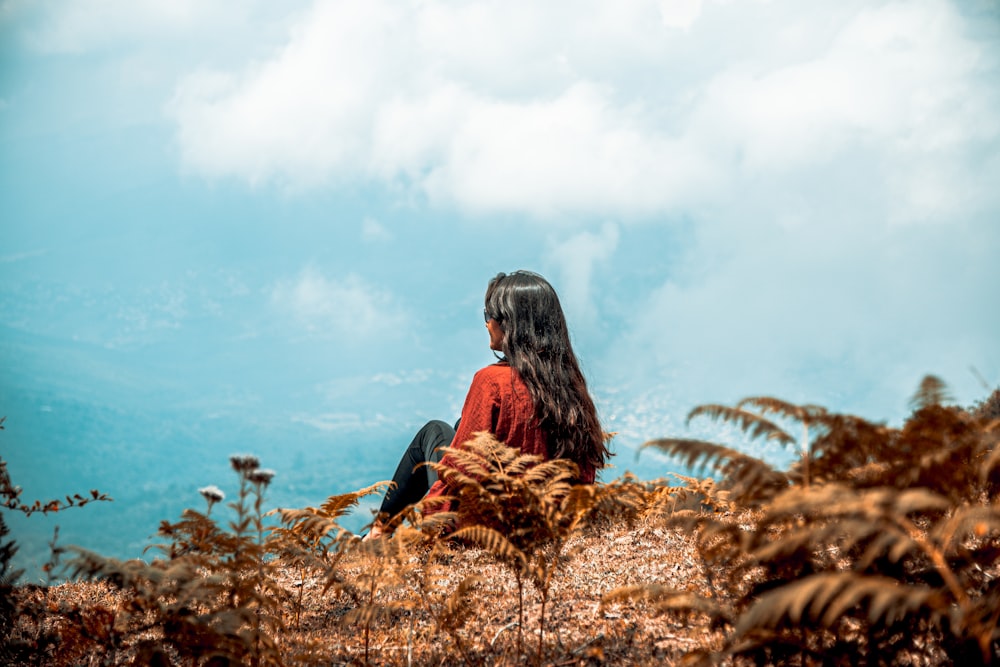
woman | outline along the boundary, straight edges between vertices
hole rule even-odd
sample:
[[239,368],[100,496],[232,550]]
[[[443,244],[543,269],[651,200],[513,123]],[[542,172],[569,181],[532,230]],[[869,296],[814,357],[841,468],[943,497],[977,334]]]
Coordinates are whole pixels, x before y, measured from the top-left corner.
[[[431,467],[422,464],[441,460],[441,447],[458,446],[472,439],[475,432],[488,431],[500,441],[527,454],[568,459],[577,464],[581,483],[594,483],[596,473],[610,455],[594,405],[570,343],[567,325],[557,294],[544,278],[527,270],[508,274],[500,273],[489,282],[485,297],[484,317],[492,351],[502,353],[499,361],[476,372],[456,428],[437,420],[424,425],[405,452],[393,477],[394,487],[385,495],[379,517],[391,517],[423,497],[447,494],[447,489]],[[384,527],[377,521],[367,537],[379,537]]]

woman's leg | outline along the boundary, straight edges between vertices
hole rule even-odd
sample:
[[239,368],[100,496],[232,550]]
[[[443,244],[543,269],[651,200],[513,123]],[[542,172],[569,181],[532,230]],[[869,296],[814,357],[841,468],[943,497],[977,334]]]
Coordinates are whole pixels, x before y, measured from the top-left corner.
[[443,454],[439,448],[450,446],[456,432],[452,426],[442,421],[435,420],[427,423],[416,435],[403,455],[393,477],[394,487],[388,491],[382,503],[380,512],[393,517],[407,506],[416,503],[422,498],[437,479],[437,473],[429,466],[420,464],[440,461]]

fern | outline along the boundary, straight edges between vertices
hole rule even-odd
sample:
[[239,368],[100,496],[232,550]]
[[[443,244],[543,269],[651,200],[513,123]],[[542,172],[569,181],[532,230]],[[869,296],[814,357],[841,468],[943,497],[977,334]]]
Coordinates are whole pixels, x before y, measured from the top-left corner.
[[932,407],[942,406],[953,399],[944,382],[939,377],[929,375],[923,378],[917,391],[910,399],[910,407],[915,412],[924,409]]
[[[994,664],[1000,655],[1000,587],[995,566],[1000,560],[1000,509],[995,501],[1000,475],[998,423],[987,416],[947,406],[948,391],[940,379],[927,377],[911,401],[914,412],[899,429],[848,415],[833,414],[818,406],[794,404],[761,396],[743,400],[733,407],[706,405],[690,413],[734,422],[752,436],[782,438],[766,414],[801,423],[803,459],[787,472],[773,471],[761,461],[719,444],[673,438],[646,443],[689,464],[705,464],[720,473],[746,529],[725,516],[675,510],[671,521],[696,532],[698,549],[705,561],[710,584],[721,578],[734,598],[733,629],[722,654],[769,662],[817,660],[837,664],[896,662],[901,656],[931,645],[958,664]],[[614,592],[608,599],[668,600],[658,611],[687,614],[700,606],[679,593],[652,585]],[[691,488],[700,488],[697,480],[679,478]]]
[[541,659],[544,642],[546,611],[553,577],[566,559],[565,548],[568,540],[582,528],[594,508],[606,504],[607,498],[588,485],[575,485],[571,482],[577,475],[577,466],[568,460],[543,461],[540,457],[522,454],[498,441],[489,433],[481,433],[460,448],[447,448],[445,458],[433,467],[454,492],[456,529],[451,539],[474,543],[493,555],[513,573],[518,592],[518,652],[522,647],[524,620],[524,582],[529,581],[541,596],[537,656]]
[[650,440],[641,446],[640,451],[650,447],[658,449],[669,456],[676,457],[688,467],[694,469],[704,466],[710,467],[724,477],[731,486],[731,496],[745,503],[760,503],[766,501],[788,485],[790,478],[788,474],[778,471],[762,460],[749,456],[729,447],[700,440],[669,438]]
[[187,509],[177,523],[163,522],[158,533],[169,541],[156,547],[166,558],[148,563],[140,560],[120,561],[77,548],[69,549],[76,555],[66,566],[68,578],[94,579],[109,582],[126,595],[128,603],[114,629],[95,650],[106,653],[127,646],[140,663],[163,663],[173,653],[193,662],[212,659],[265,665],[281,665],[283,661],[275,641],[283,627],[278,609],[283,592],[276,586],[266,554],[263,497],[273,473],[260,467],[256,457],[232,457],[231,463],[241,482],[238,497],[230,506],[236,516],[224,530],[209,515],[217,496],[204,493],[210,509],[204,514]]
[[707,404],[695,408],[688,414],[687,422],[698,416],[704,415],[717,420],[735,423],[752,438],[763,437],[767,440],[774,440],[783,445],[790,445],[795,443],[795,439],[774,423],[762,416],[744,409],[740,406],[732,407],[716,404]]
[[300,509],[277,509],[268,514],[279,516],[280,526],[271,529],[267,545],[269,552],[280,558],[282,562],[297,569],[299,574],[298,592],[295,603],[295,625],[299,627],[306,579],[315,572],[329,579],[329,573],[335,569],[337,559],[342,556],[345,548],[357,539],[354,535],[339,525],[338,521],[353,508],[357,506],[360,499],[369,495],[383,492],[388,483],[382,482],[350,493],[330,496],[319,508],[311,507]]
[[734,631],[735,640],[752,631],[779,629],[787,625],[804,625],[830,629],[836,629],[848,612],[859,608],[863,609],[867,622],[873,625],[891,625],[909,615],[932,613],[940,616],[948,608],[937,591],[929,587],[901,586],[894,578],[874,576],[860,576],[851,572],[833,572],[813,575],[764,594],[739,618]]

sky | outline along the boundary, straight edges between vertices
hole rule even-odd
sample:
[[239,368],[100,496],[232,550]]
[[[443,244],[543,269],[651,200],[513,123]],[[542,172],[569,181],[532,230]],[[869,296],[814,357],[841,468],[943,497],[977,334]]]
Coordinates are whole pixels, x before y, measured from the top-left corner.
[[[494,273],[524,268],[542,273],[557,288],[605,427],[618,433],[614,473],[651,463],[635,449],[645,440],[663,436],[733,438],[730,428],[684,421],[694,405],[766,395],[899,423],[922,376],[938,375],[960,405],[972,404],[1000,384],[1000,219],[1000,5],[995,1],[622,0],[617,2],[407,1],[0,0],[0,395],[6,420],[0,452],[42,495],[69,473],[58,464],[68,441],[113,460],[155,446],[165,450],[153,470],[198,470],[197,452],[238,445],[277,453],[299,441],[296,467],[315,468],[335,449],[343,457],[331,479],[367,453],[362,434],[384,436],[386,453],[426,418],[455,418],[474,370],[493,361],[481,317],[483,291]],[[101,465],[72,464],[83,484],[154,487],[146,472],[102,477]],[[240,439],[172,451],[167,434],[192,442],[220,431]],[[750,443],[761,456],[782,455]]]

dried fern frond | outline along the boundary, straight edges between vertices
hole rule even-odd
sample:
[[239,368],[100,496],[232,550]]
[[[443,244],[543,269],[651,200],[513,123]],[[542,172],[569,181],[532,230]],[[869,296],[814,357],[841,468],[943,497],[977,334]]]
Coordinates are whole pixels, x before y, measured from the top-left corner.
[[578,478],[578,466],[570,460],[564,459],[555,459],[547,461],[534,461],[539,457],[525,456],[518,459],[519,466],[507,472],[512,476],[520,475],[526,484],[537,484],[550,485],[556,483],[569,483]]
[[768,515],[783,514],[804,514],[811,517],[825,516],[856,515],[872,518],[889,515],[906,516],[917,513],[937,513],[946,511],[951,505],[947,498],[923,488],[900,490],[889,488],[880,488],[856,490],[841,484],[830,484],[819,487],[791,490],[776,497],[768,511]]
[[337,520],[358,504],[360,499],[369,495],[383,492],[392,482],[380,482],[353,492],[330,496],[319,508],[309,507],[298,509],[289,509],[281,508],[268,512],[268,516],[278,514],[282,527],[271,528],[270,545],[273,550],[289,551],[286,547],[294,547],[300,544],[308,548],[318,548],[327,540],[326,548],[330,549],[353,538],[353,534],[340,526]]
[[487,476],[491,469],[488,459],[479,451],[471,451],[467,449],[447,447],[443,449],[445,456],[440,463],[434,463],[430,464],[438,474],[440,478],[450,481],[454,479],[455,483],[462,484],[470,480]]
[[982,463],[979,469],[979,480],[989,494],[995,498],[1000,492],[1000,418],[984,420],[982,429],[985,450],[982,457]]
[[677,473],[670,473],[670,475],[685,485],[680,487],[670,487],[670,491],[674,494],[678,501],[696,502],[702,505],[717,511],[732,511],[735,507],[730,498],[730,491],[722,488],[714,478],[698,478],[681,475]]
[[762,460],[745,454],[737,450],[715,443],[693,439],[664,438],[648,441],[641,446],[639,451],[651,447],[680,460],[689,468],[710,467],[725,477],[731,484],[730,492],[733,498],[738,498],[741,502],[750,503],[759,502],[771,497],[780,490],[788,486],[789,478],[787,474],[778,471]]
[[665,455],[677,458],[689,468],[694,469],[701,467],[706,467],[719,471],[732,460],[751,458],[739,451],[713,442],[695,439],[669,438],[661,438],[648,441],[642,444],[639,449],[639,453],[648,448],[654,448],[661,451]]
[[601,521],[623,521],[630,526],[649,510],[649,483],[641,482],[631,473],[626,474],[606,484],[582,485],[575,485],[567,509],[571,509],[571,499],[584,494],[592,496],[586,500],[590,506],[590,518],[592,522]]
[[941,406],[954,400],[949,391],[946,384],[938,377],[931,375],[927,375],[922,380],[917,391],[910,399],[910,406],[913,411],[917,411],[934,406]]
[[441,611],[437,618],[439,627],[449,633],[453,633],[464,626],[470,619],[474,618],[479,608],[476,602],[475,591],[482,583],[482,578],[477,576],[469,576],[462,579],[452,592],[444,600]]
[[373,494],[384,494],[394,483],[387,481],[382,481],[356,491],[344,494],[332,495],[321,505],[320,510],[326,516],[333,518],[339,518],[358,505],[360,499]]
[[909,615],[943,614],[948,609],[937,590],[926,586],[902,585],[895,579],[879,576],[862,576],[849,572],[828,572],[810,576],[764,594],[737,620],[734,638],[759,630],[777,630],[789,624],[836,629],[846,613],[860,608],[868,622],[874,625],[887,626]]
[[821,406],[808,404],[804,405],[798,405],[772,397],[758,396],[742,399],[736,405],[736,409],[742,409],[747,406],[751,406],[757,409],[763,414],[775,414],[802,423],[810,423],[820,421],[828,414],[827,410]]
[[749,436],[753,438],[763,437],[767,440],[772,440],[786,446],[794,444],[796,440],[776,424],[760,415],[738,407],[733,407],[717,404],[705,404],[692,409],[686,418],[688,423],[696,417],[704,415],[716,420],[734,423]]
[[459,541],[466,540],[479,546],[498,558],[513,563],[519,568],[525,568],[528,561],[526,554],[518,548],[505,536],[495,529],[477,525],[460,529],[451,535],[452,539]]
[[885,485],[885,477],[878,473],[890,474],[885,459],[895,432],[882,424],[875,423],[852,415],[826,414],[810,425],[815,436],[811,446],[811,474],[813,482],[854,480],[855,485],[874,486]]

